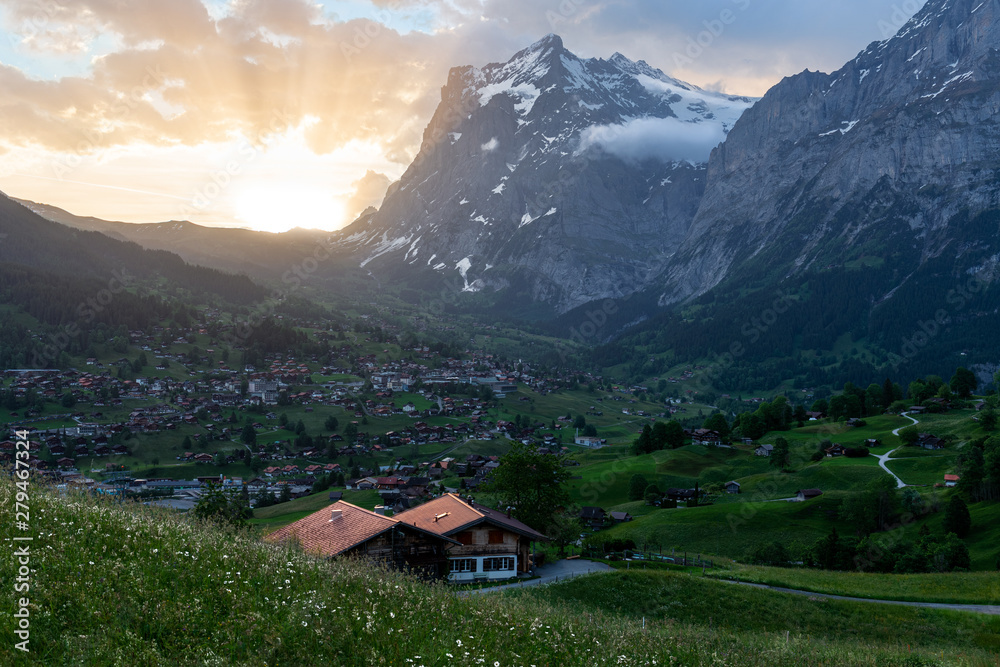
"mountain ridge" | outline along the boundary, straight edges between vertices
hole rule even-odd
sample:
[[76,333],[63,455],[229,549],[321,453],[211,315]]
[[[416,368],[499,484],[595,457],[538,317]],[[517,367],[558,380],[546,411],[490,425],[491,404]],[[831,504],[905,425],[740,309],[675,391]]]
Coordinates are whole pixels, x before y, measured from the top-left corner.
[[279,234],[239,228],[221,228],[204,226],[188,221],[168,221],[156,223],[133,223],[103,220],[95,217],[78,216],[55,206],[21,199],[11,199],[45,219],[77,230],[97,232],[118,240],[134,243],[148,250],[161,250],[175,254],[185,261],[197,265],[237,273],[244,273],[258,280],[280,280],[284,273],[314,254],[316,248],[327,244],[331,233],[298,228]]
[[642,132],[666,132],[676,123],[678,133],[707,127],[706,141],[723,137],[752,99],[706,92],[618,54],[609,59],[580,59],[565,49],[560,38],[550,34],[503,63],[453,68],[442,91],[442,102],[428,126],[421,152],[375,213],[362,217],[342,233],[341,243],[367,271],[432,287],[458,272],[462,292],[479,294],[482,303],[506,291],[509,301],[542,303],[553,312],[562,312],[597,299],[628,296],[647,285],[685,235],[702,188],[704,167],[687,159],[631,158],[622,151],[633,150]]
[[[969,169],[995,164],[1000,135],[991,119],[997,110],[1000,60],[996,49],[983,45],[1000,42],[996,1],[932,0],[895,36],[871,45],[833,74],[804,72],[777,83],[735,126],[723,144],[714,150],[707,169],[708,186],[680,257],[686,261],[672,267],[660,304],[668,305],[705,292],[721,282],[739,257],[763,252],[811,202],[830,200],[830,209],[794,257],[792,274],[813,267],[823,256],[815,252],[829,234],[845,233],[831,225],[835,214],[845,206],[875,191],[880,182],[919,211],[908,222],[932,237],[967,204],[973,213],[1000,205],[989,178],[976,180]],[[945,178],[956,185],[951,199],[926,193],[928,185],[943,185]],[[875,224],[875,220],[849,232],[845,240],[851,246]],[[940,244],[921,249],[922,261],[941,253]],[[976,108],[969,104],[985,94],[987,103]]]

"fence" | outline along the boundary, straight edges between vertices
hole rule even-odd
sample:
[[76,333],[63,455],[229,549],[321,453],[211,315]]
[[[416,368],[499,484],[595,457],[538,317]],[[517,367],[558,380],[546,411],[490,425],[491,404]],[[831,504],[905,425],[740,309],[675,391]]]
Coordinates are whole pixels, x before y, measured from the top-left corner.
[[701,554],[689,556],[685,551],[679,555],[675,553],[669,555],[651,551],[631,550],[604,552],[598,549],[585,549],[584,557],[610,560],[615,561],[619,560],[635,562],[658,562],[671,564],[684,567],[697,567],[705,569],[714,568],[714,560],[704,559]]

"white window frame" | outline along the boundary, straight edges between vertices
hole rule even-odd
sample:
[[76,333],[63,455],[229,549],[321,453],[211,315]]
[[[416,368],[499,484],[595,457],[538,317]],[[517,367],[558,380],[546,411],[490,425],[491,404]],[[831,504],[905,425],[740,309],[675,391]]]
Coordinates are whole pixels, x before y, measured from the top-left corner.
[[453,574],[474,573],[479,571],[479,561],[475,558],[458,558],[450,560],[450,572]]
[[[516,570],[516,561],[514,557],[510,556],[504,556],[502,557],[489,557],[483,559],[482,568],[484,572],[506,572]],[[499,567],[494,566],[499,565]]]

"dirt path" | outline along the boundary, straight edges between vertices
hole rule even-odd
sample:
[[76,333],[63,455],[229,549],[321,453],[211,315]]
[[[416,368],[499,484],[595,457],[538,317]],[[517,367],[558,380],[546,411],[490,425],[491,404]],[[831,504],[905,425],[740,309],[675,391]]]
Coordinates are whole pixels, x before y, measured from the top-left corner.
[[[903,488],[908,485],[899,477],[888,468],[887,463],[892,460],[892,455],[905,444],[885,454],[881,455],[874,455],[878,460],[880,467],[886,472],[895,478],[897,482],[897,488]],[[918,420],[905,412],[900,415],[905,417],[913,422],[913,425],[919,424]],[[905,427],[900,427],[892,431],[893,435],[898,436],[900,431]]]

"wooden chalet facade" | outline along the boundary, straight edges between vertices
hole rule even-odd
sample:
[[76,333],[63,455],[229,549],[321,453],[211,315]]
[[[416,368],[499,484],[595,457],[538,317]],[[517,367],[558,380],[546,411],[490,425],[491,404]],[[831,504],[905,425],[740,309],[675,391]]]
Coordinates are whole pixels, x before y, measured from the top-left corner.
[[944,440],[928,433],[919,433],[916,445],[924,449],[931,450],[936,450],[943,449],[947,443]]
[[531,543],[535,541],[549,541],[546,537],[505,513],[482,506],[453,494],[447,494],[395,516],[397,521],[449,538],[456,543],[446,547],[449,567],[448,580],[455,582],[508,579],[531,570]]

